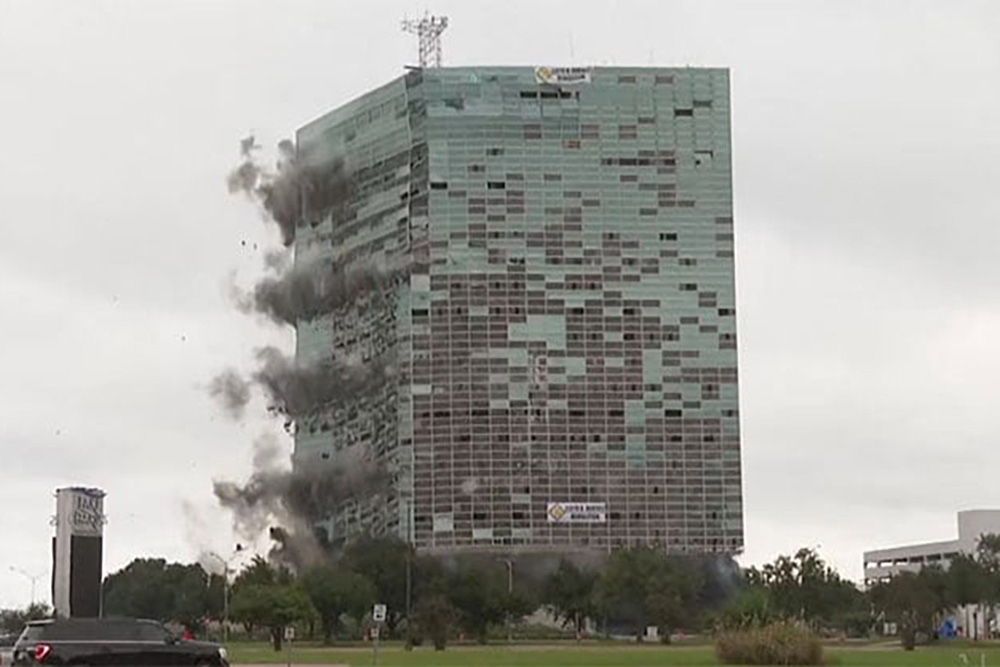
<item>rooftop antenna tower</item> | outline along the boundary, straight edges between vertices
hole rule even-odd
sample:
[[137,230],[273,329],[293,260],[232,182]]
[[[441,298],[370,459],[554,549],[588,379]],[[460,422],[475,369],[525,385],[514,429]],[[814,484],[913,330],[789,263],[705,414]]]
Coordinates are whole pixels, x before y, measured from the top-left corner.
[[417,35],[419,43],[419,64],[420,68],[433,67],[440,67],[442,63],[442,54],[441,35],[448,26],[448,18],[444,16],[439,17],[426,14],[420,19],[403,19],[402,24],[402,31]]

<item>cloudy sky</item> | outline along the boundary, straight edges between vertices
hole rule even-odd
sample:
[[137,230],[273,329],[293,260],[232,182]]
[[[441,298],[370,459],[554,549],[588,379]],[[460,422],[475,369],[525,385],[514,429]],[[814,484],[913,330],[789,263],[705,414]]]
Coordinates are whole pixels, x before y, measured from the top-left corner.
[[[1000,122],[1000,4],[993,2],[580,2],[440,2],[429,8],[452,18],[444,46],[446,64],[708,65],[732,68],[740,344],[748,564],[812,544],[851,578],[859,578],[864,548],[952,537],[959,508],[1000,507],[1000,414],[995,379],[1000,378]],[[238,159],[238,140],[253,130],[269,146],[319,114],[397,75],[415,59],[415,42],[399,32],[399,19],[425,9],[405,2],[93,1],[0,0],[0,505],[0,607],[27,603],[31,583],[11,567],[47,577],[55,487],[68,484],[99,485],[107,490],[106,568],[111,571],[144,554],[191,560],[203,549],[230,550],[229,520],[212,502],[211,479],[248,473],[253,439],[270,427],[264,419],[233,425],[206,398],[204,383],[224,366],[248,367],[251,348],[269,342],[289,345],[290,335],[236,313],[226,298],[227,275],[253,276],[265,246],[277,241],[248,204],[227,194],[223,178]]]

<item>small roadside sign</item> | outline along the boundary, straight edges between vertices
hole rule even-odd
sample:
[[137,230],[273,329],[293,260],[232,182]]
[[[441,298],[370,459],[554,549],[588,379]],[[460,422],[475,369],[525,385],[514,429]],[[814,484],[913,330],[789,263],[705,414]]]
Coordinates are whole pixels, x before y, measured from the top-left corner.
[[387,608],[385,604],[375,604],[373,610],[372,616],[374,621],[378,623],[385,622],[387,613]]
[[375,626],[370,629],[370,635],[373,640],[378,640],[380,635],[380,628],[377,626]]
[[294,626],[285,626],[283,634],[287,651],[287,658],[286,667],[292,667],[292,649],[295,637],[295,630]]

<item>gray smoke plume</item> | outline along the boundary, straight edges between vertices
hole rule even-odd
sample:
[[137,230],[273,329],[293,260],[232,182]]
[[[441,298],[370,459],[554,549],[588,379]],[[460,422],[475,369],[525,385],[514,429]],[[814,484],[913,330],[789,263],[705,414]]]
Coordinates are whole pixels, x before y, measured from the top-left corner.
[[227,369],[211,380],[208,389],[210,396],[216,400],[230,418],[236,420],[242,419],[246,406],[250,399],[250,383],[242,377],[233,369]]
[[[283,449],[272,435],[255,442],[253,475],[244,483],[222,480],[214,481],[214,492],[221,505],[232,512],[237,533],[251,541],[267,533],[275,544],[270,557],[298,569],[324,557],[324,549],[314,527],[335,513],[347,499],[365,501],[388,490],[389,474],[374,460],[368,447],[356,446],[343,449],[331,460],[321,460],[290,470]],[[331,215],[337,221],[346,211],[355,188],[342,160],[297,149],[290,140],[279,143],[279,161],[273,169],[262,166],[255,158],[256,144],[252,137],[241,143],[242,163],[227,177],[230,193],[242,193],[258,204],[267,219],[278,225],[286,249],[294,244],[297,225],[319,222],[319,216]],[[247,380],[230,370],[213,379],[210,391],[234,417],[241,415],[250,397],[250,385],[257,385],[267,395],[269,412],[285,417],[286,431],[301,417],[376,388],[393,374],[393,367],[381,357],[364,363],[359,359],[330,359],[307,363],[297,362],[272,346],[257,350],[258,369]],[[335,310],[361,292],[382,289],[390,276],[376,267],[348,271],[314,255],[298,255],[293,264],[291,250],[268,251],[263,259],[268,274],[247,294],[234,288],[235,303],[245,312],[258,312],[279,323],[292,324]]]
[[274,169],[267,168],[257,162],[254,155],[255,145],[250,137],[241,144],[242,161],[228,176],[227,183],[230,193],[243,193],[260,206],[266,217],[278,225],[284,246],[290,246],[295,241],[296,227],[308,214],[315,215],[331,209],[337,210],[345,206],[354,188],[341,159],[322,160],[298,150],[291,140],[284,140],[278,144],[279,158]]
[[300,471],[293,471],[281,466],[282,448],[273,436],[267,434],[255,441],[254,472],[244,484],[218,479],[213,484],[214,494],[222,505],[233,513],[236,532],[249,541],[267,532],[277,544],[270,556],[298,570],[325,557],[325,550],[314,529],[316,523],[330,516],[347,499],[370,499],[388,490],[389,476],[383,468],[368,458],[361,448],[350,448],[339,452],[335,461],[321,461]]
[[318,316],[332,312],[366,292],[379,295],[388,283],[399,278],[400,273],[371,265],[346,270],[335,266],[330,258],[301,259],[289,268],[285,257],[271,257],[265,259],[265,263],[272,268],[272,274],[259,281],[250,293],[234,290],[234,297],[238,308],[245,313],[256,312],[279,324],[296,325],[299,321],[312,319]]
[[232,419],[240,420],[250,399],[251,383],[259,386],[266,395],[270,413],[287,417],[286,428],[290,428],[292,422],[318,409],[375,389],[394,375],[394,366],[383,357],[378,357],[366,362],[356,359],[333,360],[329,359],[308,364],[299,363],[273,346],[266,346],[255,351],[259,366],[248,381],[232,369],[227,369],[211,380],[208,391]]
[[283,249],[275,249],[265,251],[264,256],[264,264],[265,268],[275,273],[284,273],[291,265],[293,259],[290,251]]
[[284,564],[294,571],[299,571],[312,565],[321,563],[329,559],[329,553],[326,547],[326,539],[325,532],[321,529],[316,529],[310,532],[307,525],[299,525],[294,529],[289,529],[279,526],[272,526],[269,531],[269,536],[274,544],[269,554],[270,561]]
[[709,555],[702,556],[701,561],[702,571],[705,583],[702,595],[706,603],[711,606],[720,607],[733,598],[745,584],[741,568],[730,555]]
[[269,409],[274,413],[293,419],[303,416],[321,407],[371,391],[394,374],[393,366],[381,357],[373,359],[367,363],[351,360],[325,360],[306,365],[298,363],[274,347],[269,346],[257,350],[257,358],[261,366],[253,375],[254,381],[262,387],[270,400]]

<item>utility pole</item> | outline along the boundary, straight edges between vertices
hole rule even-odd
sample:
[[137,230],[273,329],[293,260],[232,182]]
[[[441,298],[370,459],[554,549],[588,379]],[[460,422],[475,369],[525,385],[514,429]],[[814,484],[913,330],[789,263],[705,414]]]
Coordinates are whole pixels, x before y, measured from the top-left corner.
[[37,581],[43,575],[33,575],[22,569],[14,566],[9,566],[10,571],[20,574],[30,580],[31,584],[31,604],[33,607],[36,603],[36,595]]

